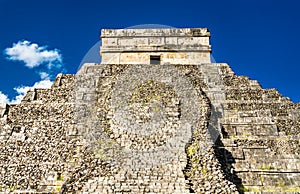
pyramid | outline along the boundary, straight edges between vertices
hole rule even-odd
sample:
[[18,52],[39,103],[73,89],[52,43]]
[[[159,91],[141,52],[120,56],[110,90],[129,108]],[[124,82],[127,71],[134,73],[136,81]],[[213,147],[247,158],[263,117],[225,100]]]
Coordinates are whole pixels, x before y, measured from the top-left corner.
[[165,28],[161,29],[103,29],[101,33],[102,45],[100,49],[101,64],[85,63],[76,74],[59,74],[50,89],[34,89],[29,91],[20,104],[0,104],[0,192],[5,193],[177,193],[300,193],[300,105],[283,96],[275,89],[263,89],[258,82],[247,77],[235,75],[229,65],[224,63],[212,63],[211,58],[210,31],[205,28]]

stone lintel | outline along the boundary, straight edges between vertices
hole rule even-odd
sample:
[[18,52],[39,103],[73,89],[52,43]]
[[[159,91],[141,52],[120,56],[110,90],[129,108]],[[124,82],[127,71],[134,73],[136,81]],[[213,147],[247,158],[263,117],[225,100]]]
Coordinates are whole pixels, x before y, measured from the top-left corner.
[[176,52],[197,52],[201,51],[202,52],[206,52],[211,53],[212,50],[210,45],[198,45],[186,47],[182,46],[179,46],[175,45],[169,48],[167,46],[161,45],[163,46],[148,46],[140,47],[137,51],[137,47],[131,46],[116,46],[112,47],[108,46],[104,47],[101,48],[101,53],[111,53],[130,52],[154,52],[152,51],[159,52],[171,52],[169,53]]

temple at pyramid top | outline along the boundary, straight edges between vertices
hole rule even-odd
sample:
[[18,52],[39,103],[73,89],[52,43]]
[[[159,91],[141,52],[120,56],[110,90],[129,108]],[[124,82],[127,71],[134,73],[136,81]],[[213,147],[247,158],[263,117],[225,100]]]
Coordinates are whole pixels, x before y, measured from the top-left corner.
[[210,63],[211,46],[209,41],[210,37],[210,31],[206,28],[164,28],[162,29],[103,29],[101,32],[102,45],[100,49],[100,54],[102,58],[102,64],[193,64]]

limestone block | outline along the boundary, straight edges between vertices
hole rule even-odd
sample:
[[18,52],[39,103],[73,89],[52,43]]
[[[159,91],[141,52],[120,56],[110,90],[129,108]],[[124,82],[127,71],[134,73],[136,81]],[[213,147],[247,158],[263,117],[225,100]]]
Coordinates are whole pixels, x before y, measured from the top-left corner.
[[273,124],[251,124],[256,122],[247,122],[250,124],[233,125],[235,126],[235,130],[237,135],[246,137],[253,136],[277,136],[278,134],[277,126]]
[[178,44],[177,39],[177,37],[165,37],[165,41],[166,45],[177,45]]
[[245,158],[244,154],[243,149],[234,147],[226,147],[226,150],[228,150],[232,156],[231,156],[232,158],[241,160],[245,159]]
[[109,46],[114,46],[118,45],[118,38],[103,38],[102,41],[102,45]]
[[296,174],[290,173],[264,173],[261,175],[263,180],[264,185],[275,186],[288,186],[295,185],[296,182],[299,182],[299,174],[295,173]]
[[242,183],[245,186],[261,186],[263,185],[262,178],[261,179],[262,175],[259,173],[251,173],[245,172],[241,172],[237,174],[240,179],[241,177]]
[[149,45],[164,45],[165,44],[164,37],[152,37],[148,39]]

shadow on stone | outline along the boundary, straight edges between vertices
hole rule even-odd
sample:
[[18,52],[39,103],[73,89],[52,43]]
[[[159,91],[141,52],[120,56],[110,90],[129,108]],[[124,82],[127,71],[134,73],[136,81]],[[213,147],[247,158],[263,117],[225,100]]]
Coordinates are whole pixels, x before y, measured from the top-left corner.
[[243,194],[244,193],[242,187],[243,189],[242,181],[237,175],[233,167],[233,165],[235,162],[235,160],[231,152],[226,149],[220,137],[220,135],[216,140],[213,147],[214,149],[215,154],[218,160],[221,165],[221,168],[224,174],[226,179],[231,182],[235,184],[239,192]]

